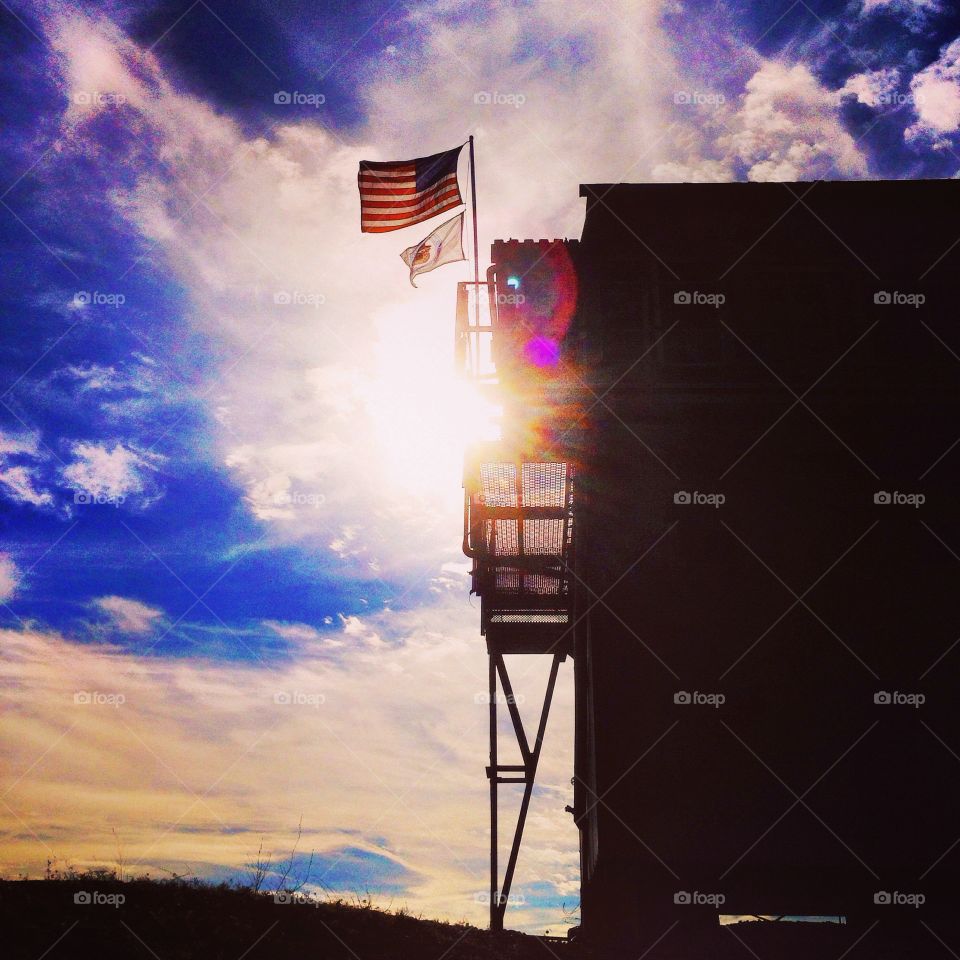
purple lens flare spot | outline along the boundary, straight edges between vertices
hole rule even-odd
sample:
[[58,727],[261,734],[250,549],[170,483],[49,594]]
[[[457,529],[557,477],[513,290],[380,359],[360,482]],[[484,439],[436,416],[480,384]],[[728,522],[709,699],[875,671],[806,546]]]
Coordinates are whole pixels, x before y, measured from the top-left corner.
[[560,360],[560,346],[555,340],[545,337],[535,337],[527,342],[524,349],[525,354],[528,360],[538,367],[555,366]]

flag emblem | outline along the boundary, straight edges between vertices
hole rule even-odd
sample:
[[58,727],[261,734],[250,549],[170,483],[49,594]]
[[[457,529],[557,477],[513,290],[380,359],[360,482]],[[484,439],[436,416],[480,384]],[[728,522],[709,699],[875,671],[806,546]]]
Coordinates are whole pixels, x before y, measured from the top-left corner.
[[462,243],[462,235],[464,216],[462,212],[439,226],[421,242],[404,250],[400,255],[410,269],[410,280],[412,285],[417,286],[412,282],[417,275],[431,271],[444,264],[465,259]]
[[360,161],[358,179],[361,204],[361,232],[387,232],[416,224],[453,208],[463,203],[457,179],[457,165],[461,147],[427,157],[395,162]]

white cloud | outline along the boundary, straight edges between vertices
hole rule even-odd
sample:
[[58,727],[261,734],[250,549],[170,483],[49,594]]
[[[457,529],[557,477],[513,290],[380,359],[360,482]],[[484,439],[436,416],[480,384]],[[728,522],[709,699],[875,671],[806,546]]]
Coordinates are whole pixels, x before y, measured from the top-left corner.
[[164,459],[160,455],[118,442],[101,444],[81,441],[70,444],[72,460],[60,471],[63,484],[92,498],[102,498],[116,502],[128,501],[139,506],[147,506],[161,496],[154,475]]
[[[52,507],[55,500],[50,490],[44,489],[40,466],[49,459],[49,454],[41,449],[38,433],[7,434],[0,432],[0,489],[6,497],[16,504],[26,504],[38,507]],[[23,463],[16,460],[28,461]]]
[[868,172],[865,158],[840,122],[837,113],[839,94],[825,89],[805,64],[791,66],[768,60],[749,80],[740,107],[730,121],[731,132],[717,141],[734,157],[747,166],[747,178],[753,181],[788,181],[820,177],[828,178],[865,176]]
[[123,633],[141,636],[148,634],[153,631],[163,616],[163,610],[151,607],[136,600],[113,595],[99,598],[94,601],[97,607],[109,616],[116,628]]
[[0,485],[9,498],[18,503],[41,507],[52,506],[54,502],[53,495],[48,491],[40,488],[38,471],[34,468],[23,466],[0,467]]
[[20,585],[21,577],[16,565],[9,555],[0,552],[0,602],[4,602],[12,598]]
[[900,82],[900,74],[897,68],[883,68],[878,70],[868,71],[853,75],[848,78],[840,92],[841,96],[852,95],[861,103],[870,107],[886,105],[896,101],[896,92]]
[[879,11],[900,13],[913,18],[938,12],[942,9],[940,0],[863,0],[862,15],[868,16]]
[[655,180],[662,182],[729,182],[735,179],[731,165],[727,160],[701,159],[690,162],[672,161],[656,165],[651,174]]
[[35,433],[9,434],[0,431],[0,456],[24,454],[37,459],[40,455],[39,444],[39,435]]
[[[313,653],[319,653],[326,649],[344,646],[344,642],[327,632],[320,631],[317,627],[301,623],[292,623],[267,620],[262,623],[278,636],[289,642],[302,651],[309,651]],[[332,618],[326,617],[323,622],[328,625],[332,623]]]
[[905,131],[905,140],[912,141],[930,139],[935,147],[945,147],[949,142],[947,135],[955,133],[960,127],[960,38],[943,48],[937,60],[913,76],[910,85],[917,121]]

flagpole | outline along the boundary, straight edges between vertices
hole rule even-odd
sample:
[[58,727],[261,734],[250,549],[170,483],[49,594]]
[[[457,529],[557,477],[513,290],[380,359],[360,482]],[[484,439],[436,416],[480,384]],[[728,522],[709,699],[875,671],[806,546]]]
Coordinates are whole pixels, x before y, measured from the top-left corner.
[[479,257],[476,188],[474,142],[474,136],[469,135],[469,151],[471,184],[472,218],[474,249],[475,294],[474,303],[475,325],[478,330],[480,326]]

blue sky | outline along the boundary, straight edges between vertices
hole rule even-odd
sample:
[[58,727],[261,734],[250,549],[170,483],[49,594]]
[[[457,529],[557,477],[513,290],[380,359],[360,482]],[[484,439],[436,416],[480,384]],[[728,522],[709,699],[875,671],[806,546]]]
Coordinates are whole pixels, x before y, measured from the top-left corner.
[[[495,237],[577,236],[582,218],[578,182],[954,177],[960,167],[960,13],[944,0],[750,3],[682,2],[319,3],[269,2],[79,3],[46,0],[2,8],[3,109],[0,303],[5,328],[0,353],[0,578],[5,744],[13,761],[5,780],[3,869],[36,871],[50,855],[79,864],[111,861],[118,831],[131,859],[157,871],[187,862],[207,876],[244,868],[262,834],[281,853],[302,813],[307,839],[338,889],[378,888],[428,914],[482,921],[485,850],[483,652],[459,546],[459,461],[472,402],[451,374],[452,283],[468,271],[452,265],[411,290],[397,254],[428,231],[361,237],[355,179],[357,161],[431,154],[476,134],[483,248]],[[515,921],[534,930],[560,922],[577,889],[576,835],[562,805],[569,801],[571,696],[564,676],[518,883],[534,891]],[[112,703],[74,701],[89,692],[114,696]],[[276,103],[279,91],[303,93],[299,103]],[[544,675],[530,666],[531,703]]]

